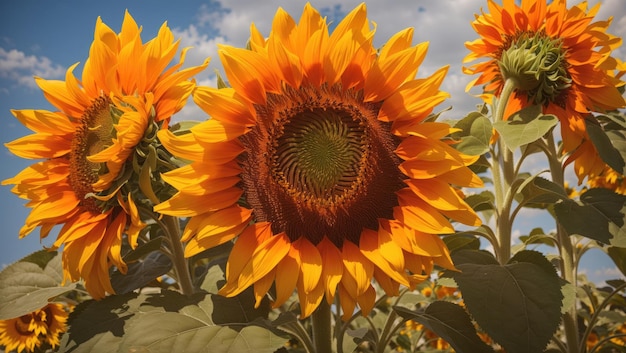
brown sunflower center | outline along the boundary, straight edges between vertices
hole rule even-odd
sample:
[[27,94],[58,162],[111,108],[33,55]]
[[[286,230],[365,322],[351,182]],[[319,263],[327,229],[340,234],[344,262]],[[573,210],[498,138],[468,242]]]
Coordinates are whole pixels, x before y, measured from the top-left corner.
[[15,319],[14,326],[15,329],[20,335],[25,336],[32,336],[33,334],[32,330],[33,331],[30,327],[33,320],[33,316],[32,314],[28,314],[22,316],[16,320]]
[[572,81],[567,69],[568,67],[561,41],[553,39],[543,33],[522,32],[507,39],[501,53],[499,63],[500,70],[504,79],[512,78],[516,81],[518,89],[526,93],[530,100],[535,104],[544,104],[553,103],[562,105],[563,99]]
[[70,157],[70,184],[77,197],[81,200],[81,204],[89,210],[99,214],[102,210],[98,205],[95,199],[87,196],[94,192],[92,184],[96,182],[102,170],[105,166],[100,163],[92,163],[86,158],[107,148],[111,143],[112,139],[115,135],[113,116],[111,112],[112,101],[107,97],[103,96],[95,100],[91,106],[86,111],[81,119],[82,124],[76,131],[72,141]]
[[255,212],[257,221],[271,221],[274,233],[285,232],[293,241],[303,236],[316,244],[326,236],[339,247],[347,239],[357,244],[363,228],[377,229],[379,218],[391,218],[393,207],[397,205],[396,191],[403,187],[402,176],[397,167],[399,162],[394,153],[397,141],[389,131],[389,125],[376,119],[380,105],[363,102],[361,92],[350,90],[344,91],[338,86],[322,88],[308,87],[297,89],[286,87],[281,94],[269,94],[267,104],[256,108],[259,122],[253,130],[241,138],[247,152],[241,158],[243,185],[247,203]]

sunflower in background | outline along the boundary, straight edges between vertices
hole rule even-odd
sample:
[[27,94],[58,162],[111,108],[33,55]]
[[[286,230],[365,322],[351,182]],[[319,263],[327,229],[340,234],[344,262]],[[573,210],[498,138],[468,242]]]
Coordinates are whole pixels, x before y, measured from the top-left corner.
[[61,303],[50,303],[43,308],[17,318],[5,320],[0,320],[0,347],[4,347],[6,352],[18,351],[17,353],[27,352],[44,351],[48,348],[54,348],[60,345],[60,339],[62,334],[67,330],[66,323],[68,318],[69,312],[65,304]]
[[12,111],[17,119],[35,133],[5,144],[14,155],[29,159],[41,159],[12,178],[5,180],[1,184],[14,184],[12,191],[20,197],[30,201],[26,205],[32,209],[18,236],[24,237],[40,226],[40,238],[46,237],[55,226],[62,224],[53,248],[63,247],[64,278],[73,281],[83,278],[87,290],[96,299],[102,298],[106,292],[113,293],[109,278],[109,267],[114,266],[123,272],[127,269],[120,253],[123,235],[127,234],[131,246],[136,246],[138,233],[145,226],[139,214],[141,203],[159,202],[152,194],[146,196],[140,191],[145,189],[144,185],[138,185],[140,167],[151,151],[147,146],[154,142],[159,129],[166,128],[170,118],[184,106],[195,85],[189,79],[207,66],[207,61],[203,65],[180,70],[184,60],[186,49],[182,50],[179,64],[170,65],[178,50],[179,41],[175,41],[171,31],[164,23],[154,39],[143,44],[140,36],[141,30],[127,11],[120,32],[116,34],[98,18],[89,57],[84,64],[81,81],[74,76],[73,71],[78,64],[73,65],[67,70],[65,81],[35,79],[46,98],[58,111],[34,110],[28,109]]
[[412,287],[428,278],[435,264],[453,270],[449,252],[438,235],[454,232],[450,219],[477,226],[481,220],[456,192],[454,187],[480,187],[483,182],[467,167],[479,157],[465,155],[452,148],[446,136],[454,131],[449,125],[429,120],[433,108],[449,96],[438,89],[448,70],[445,66],[426,78],[414,78],[427,50],[427,42],[412,47],[412,28],[394,34],[378,52],[372,45],[375,32],[370,26],[364,4],[351,11],[330,34],[326,20],[308,3],[298,23],[282,9],[278,9],[268,38],[252,25],[249,49],[221,45],[219,53],[230,87],[224,88],[196,87],[193,99],[211,118],[191,128],[189,134],[176,134],[166,130],[158,132],[163,145],[176,156],[192,162],[162,177],[179,191],[172,198],[156,206],[155,211],[172,216],[191,217],[183,233],[188,257],[236,238],[226,269],[226,283],[219,293],[233,297],[252,285],[258,304],[275,283],[274,307],[282,305],[297,288],[302,318],[311,315],[324,299],[330,304],[338,292],[344,319],[350,318],[358,304],[365,316],[371,310],[377,297],[371,280],[375,278],[388,295],[398,295],[400,285]]
[[588,10],[586,1],[567,9],[565,0],[555,0],[548,4],[544,1],[522,0],[520,6],[511,0],[504,0],[502,7],[492,0],[488,0],[488,12],[477,15],[472,25],[481,38],[465,44],[471,52],[464,60],[465,64],[483,58],[488,60],[463,69],[465,73],[481,75],[467,85],[469,90],[472,86],[484,85],[484,91],[499,97],[507,79],[515,80],[515,91],[508,103],[505,118],[527,106],[535,104],[543,106],[543,113],[556,115],[560,121],[564,153],[571,154],[567,163],[574,161],[574,168],[580,183],[585,177],[599,175],[605,166],[586,132],[585,118],[591,118],[590,111],[609,111],[625,107],[626,103],[618,88],[624,84],[615,73],[625,69],[624,63],[611,56],[612,51],[621,45],[622,39],[606,32],[611,20],[592,22],[599,9],[599,4]]

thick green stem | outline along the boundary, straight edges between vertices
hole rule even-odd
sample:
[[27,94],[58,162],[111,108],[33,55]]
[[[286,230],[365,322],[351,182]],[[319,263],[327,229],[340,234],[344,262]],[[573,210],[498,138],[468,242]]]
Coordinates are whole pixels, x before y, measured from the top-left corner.
[[331,315],[331,310],[330,306],[324,298],[322,300],[319,306],[312,315],[313,340],[316,353],[329,353],[333,352],[332,347],[332,338]]
[[184,250],[180,238],[180,227],[177,218],[169,216],[163,216],[163,221],[166,227],[166,232],[169,238],[169,243],[171,248],[173,265],[176,277],[182,293],[186,295],[190,295],[194,293],[194,290],[187,260],[184,256]]
[[[496,200],[496,235],[498,242],[498,246],[494,248],[498,260],[501,264],[505,264],[511,258],[511,231],[512,227],[510,213],[512,199],[504,196],[511,193],[509,190],[515,177],[515,164],[512,151],[511,152],[502,139],[498,139],[496,146],[497,150],[494,156],[494,162],[492,166],[494,189]],[[494,120],[497,121],[504,121],[504,114],[507,104],[517,85],[515,81],[511,79],[506,79],[504,86],[496,106]]]
[[[576,262],[572,240],[559,223],[557,222],[556,232],[561,260],[561,277],[572,285],[577,286],[577,273]],[[563,322],[568,353],[577,353],[579,342],[577,319],[577,311],[575,305],[563,315]],[[550,133],[547,141],[548,151],[547,155],[552,179],[553,182],[563,187],[565,186],[564,177],[564,172],[552,134]]]

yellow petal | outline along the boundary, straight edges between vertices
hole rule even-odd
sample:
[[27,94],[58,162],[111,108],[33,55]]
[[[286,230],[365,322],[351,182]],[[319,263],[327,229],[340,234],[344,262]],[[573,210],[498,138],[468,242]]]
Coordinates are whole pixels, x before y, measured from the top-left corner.
[[349,241],[344,241],[342,252],[344,268],[343,274],[341,282],[350,293],[355,298],[365,293],[370,285],[373,274],[374,266],[361,252],[356,245]]
[[427,233],[440,234],[453,233],[454,229],[448,220],[444,217],[438,211],[416,196],[408,189],[403,189],[397,192],[400,206],[394,208],[393,214],[395,218],[413,229]]
[[187,217],[196,216],[208,212],[216,211],[234,205],[243,193],[242,190],[236,187],[232,187],[225,190],[213,194],[205,195],[189,195],[178,193],[166,201],[154,206],[154,211],[168,215],[180,217]]
[[[249,221],[252,214],[252,210],[235,205],[235,206],[230,207],[210,213],[204,216],[194,217],[189,221],[181,238],[181,241],[186,242],[195,234],[198,239],[210,237],[228,232],[241,225],[246,225]],[[194,228],[197,232],[189,231]]]
[[[359,247],[364,256],[380,269],[388,276],[397,282],[408,286],[409,283],[403,273],[394,268],[385,258],[381,253],[381,250],[379,246],[379,237],[380,233],[369,229],[364,229],[361,235]],[[398,246],[399,253],[395,253],[403,259],[402,251]]]
[[324,282],[324,285],[326,293],[326,299],[330,305],[332,304],[336,291],[337,286],[341,279],[343,271],[342,256],[338,248],[325,236],[317,246],[318,250],[322,259],[322,273],[320,281]]
[[71,150],[71,139],[65,136],[61,136],[47,133],[39,133],[21,137],[4,145],[14,154],[20,157],[30,159],[46,159],[64,156],[69,154]]
[[235,295],[244,290],[252,284],[265,276],[280,263],[287,254],[290,253],[291,245],[289,238],[284,233],[280,233],[263,242],[254,252],[251,258],[242,271],[237,283],[237,291],[233,293],[229,293],[229,297]]
[[235,243],[228,260],[226,268],[226,280],[229,282],[236,282],[241,273],[252,256],[257,247],[266,240],[273,236],[270,226],[270,223],[264,222],[258,222],[252,224],[244,230]]
[[300,275],[299,277],[302,282],[302,289],[307,293],[313,291],[318,285],[322,271],[322,259],[318,250],[306,237],[302,237],[292,244],[292,248],[295,249],[300,260]]
[[201,86],[195,89],[193,95],[194,102],[205,112],[212,118],[228,124],[238,124],[244,126],[253,126],[256,120],[252,113],[253,109],[242,101],[233,88],[226,88],[218,89]]
[[73,134],[75,130],[75,127],[66,116],[57,112],[52,112],[44,110],[26,110],[11,110],[12,114],[26,127],[36,132],[48,133],[58,135]]
[[295,249],[291,247],[288,253],[281,261],[276,268],[276,271],[279,275],[275,278],[276,288],[276,297],[272,305],[273,308],[277,308],[286,302],[291,296],[296,288],[300,272],[300,259]]

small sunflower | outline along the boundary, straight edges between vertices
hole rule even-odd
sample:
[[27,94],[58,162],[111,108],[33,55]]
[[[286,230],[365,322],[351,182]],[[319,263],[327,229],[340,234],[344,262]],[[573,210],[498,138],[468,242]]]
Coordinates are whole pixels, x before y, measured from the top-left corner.
[[492,0],[488,0],[489,12],[478,15],[472,25],[481,38],[465,44],[471,52],[463,61],[467,63],[482,58],[489,59],[464,69],[467,74],[481,74],[468,85],[468,89],[473,86],[484,85],[484,91],[498,96],[503,88],[506,79],[515,80],[516,90],[507,107],[505,117],[531,104],[543,105],[544,114],[553,114],[560,119],[564,153],[573,153],[569,158],[569,162],[574,161],[574,167],[580,181],[585,177],[599,174],[604,165],[586,132],[585,119],[593,111],[608,111],[624,107],[626,103],[617,88],[623,84],[615,70],[624,70],[623,63],[610,55],[621,43],[622,39],[606,32],[612,20],[592,22],[599,9],[599,4],[588,10],[586,1],[567,9],[565,0],[546,1],[522,0],[519,6],[513,1],[504,1],[502,7]]
[[19,353],[24,352],[32,352],[36,349],[45,347],[52,348],[59,346],[61,336],[66,330],[66,324],[68,316],[68,312],[65,305],[60,303],[51,303],[43,308],[17,318],[6,320],[0,320],[0,346],[4,346],[6,352],[16,351]]
[[42,159],[1,184],[14,184],[12,192],[29,201],[27,205],[32,209],[18,235],[22,238],[40,226],[40,238],[46,237],[55,226],[62,224],[54,248],[63,247],[64,278],[75,281],[83,277],[87,291],[96,299],[102,298],[106,292],[113,293],[109,278],[109,267],[114,266],[125,272],[126,266],[120,253],[123,235],[127,234],[131,246],[136,246],[138,233],[144,226],[138,212],[138,203],[147,198],[139,191],[137,170],[148,154],[145,147],[155,140],[157,130],[167,127],[170,117],[184,106],[195,85],[189,78],[205,68],[208,63],[181,70],[186,50],[182,51],[180,63],[169,65],[178,50],[179,42],[174,40],[172,32],[165,24],[160,28],[157,37],[146,43],[142,43],[140,29],[130,14],[126,12],[120,33],[116,34],[98,18],[89,57],[85,63],[80,82],[72,73],[77,63],[67,70],[65,81],[35,79],[48,101],[59,111],[31,110],[13,110],[19,121],[35,133],[5,144],[14,155],[29,159]]
[[375,278],[389,295],[397,295],[401,284],[411,288],[428,277],[435,264],[453,270],[448,250],[438,235],[454,231],[450,218],[472,225],[480,224],[479,218],[450,185],[478,187],[483,183],[468,167],[479,157],[463,155],[452,147],[445,137],[454,131],[448,124],[427,121],[434,107],[449,96],[438,89],[448,69],[444,67],[425,79],[414,78],[427,50],[427,42],[412,47],[412,28],[395,34],[378,52],[372,45],[375,30],[370,28],[365,5],[358,6],[341,21],[330,35],[326,20],[308,3],[298,24],[281,8],[275,15],[272,30],[267,40],[252,24],[249,49],[221,46],[219,52],[231,88],[196,87],[193,100],[211,117],[182,135],[162,130],[158,135],[168,151],[192,163],[163,175],[164,180],[176,188],[178,193],[154,209],[167,215],[191,217],[183,233],[188,257],[238,237],[228,260],[225,285],[219,293],[232,297],[253,285],[258,304],[275,283],[274,306],[282,305],[297,288],[302,318],[310,315],[325,297],[330,304],[339,292],[344,318],[351,316],[357,303],[366,315],[373,307],[376,294],[371,282]]
[[626,177],[617,172],[611,168],[606,165],[600,174],[594,177],[590,178],[587,182],[589,188],[604,188],[612,190],[618,194],[626,195]]

